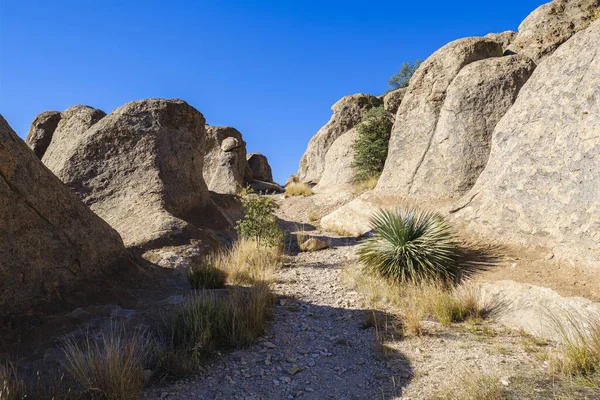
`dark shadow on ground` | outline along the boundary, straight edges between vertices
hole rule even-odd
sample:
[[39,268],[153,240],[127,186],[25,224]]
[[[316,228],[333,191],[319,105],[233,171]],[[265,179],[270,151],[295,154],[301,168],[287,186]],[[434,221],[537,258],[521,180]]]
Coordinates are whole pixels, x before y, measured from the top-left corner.
[[317,234],[317,227],[311,224],[294,222],[281,219],[278,219],[278,224],[280,228],[284,230],[286,234],[285,239],[285,253],[289,255],[297,255],[300,251],[298,242],[298,238],[302,236],[309,238],[315,238],[323,241],[327,243],[332,247],[356,246],[361,240],[360,238],[332,236],[328,236],[325,234]]

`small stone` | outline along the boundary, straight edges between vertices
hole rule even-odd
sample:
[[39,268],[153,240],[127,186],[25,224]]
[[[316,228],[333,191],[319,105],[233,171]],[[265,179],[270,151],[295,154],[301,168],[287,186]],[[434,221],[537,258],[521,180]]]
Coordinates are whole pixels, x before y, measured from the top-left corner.
[[270,349],[276,348],[277,346],[271,342],[263,342],[263,346]]
[[298,373],[299,371],[300,373],[300,368],[296,367],[291,367],[293,368],[288,369],[288,373],[293,376],[294,375]]

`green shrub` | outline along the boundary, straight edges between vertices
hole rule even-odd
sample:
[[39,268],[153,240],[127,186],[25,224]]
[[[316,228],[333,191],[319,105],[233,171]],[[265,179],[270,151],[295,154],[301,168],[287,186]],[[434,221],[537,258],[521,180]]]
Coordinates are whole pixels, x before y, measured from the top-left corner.
[[414,63],[410,62],[406,62],[402,64],[400,68],[398,73],[394,74],[388,81],[389,87],[388,91],[395,90],[395,89],[407,87],[411,78],[422,63],[422,60],[417,59]]
[[197,260],[187,269],[187,279],[192,289],[215,289],[224,288],[226,281],[226,274],[211,263],[209,259],[203,259]]
[[379,176],[384,167],[388,151],[388,145],[393,122],[393,118],[391,114],[385,110],[383,106],[370,109],[363,117],[360,123],[357,127],[358,136],[354,144],[355,151],[353,165],[357,173],[355,178],[356,182],[362,182],[367,181]]
[[242,204],[245,210],[243,218],[236,223],[236,230],[240,237],[254,239],[258,245],[264,244],[272,246],[281,246],[284,238],[284,233],[277,225],[277,219],[273,213],[279,207],[273,198],[266,196],[261,196],[251,193],[249,193],[242,197]]
[[439,280],[448,281],[455,277],[457,266],[458,246],[450,227],[442,216],[436,213],[427,212],[411,209],[409,210],[380,210],[371,219],[371,223],[374,233],[358,250],[359,260],[367,272],[376,273],[384,277],[400,282],[418,283],[422,281],[435,281]]

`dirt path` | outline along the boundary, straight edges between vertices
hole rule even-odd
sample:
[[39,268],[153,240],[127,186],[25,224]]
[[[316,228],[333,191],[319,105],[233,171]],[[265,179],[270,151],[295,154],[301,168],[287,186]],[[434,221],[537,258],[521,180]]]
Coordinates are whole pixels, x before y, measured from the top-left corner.
[[273,320],[267,332],[255,346],[229,354],[207,366],[200,375],[190,380],[179,382],[169,387],[150,390],[146,399],[283,399],[300,397],[310,399],[361,399],[390,398],[394,393],[393,376],[396,380],[396,387],[402,383],[397,381],[399,375],[408,378],[412,375],[409,365],[399,359],[397,363],[379,359],[374,351],[375,342],[373,329],[364,329],[362,325],[368,311],[361,309],[359,295],[354,292],[348,292],[341,286],[340,269],[352,254],[354,242],[349,241],[347,246],[341,246],[315,253],[303,253],[290,257],[290,261],[280,272],[274,288],[277,298]]
[[[492,384],[501,385],[508,399],[546,399],[565,394],[574,398],[596,398],[597,391],[557,383],[548,372],[549,367],[544,357],[549,345],[508,330],[491,321],[479,326],[459,325],[447,328],[433,322],[426,322],[427,334],[420,337],[388,337],[383,345],[374,328],[364,328],[367,314],[372,314],[363,296],[342,285],[342,270],[353,262],[357,241],[324,235],[308,224],[309,214],[319,212],[321,207],[309,198],[286,199],[278,214],[288,232],[301,228],[329,242],[334,248],[317,252],[292,255],[279,274],[274,289],[277,296],[273,319],[265,335],[252,347],[227,354],[205,366],[198,376],[165,387],[149,389],[145,395],[145,399],[366,399],[418,399],[461,398],[455,391],[463,385],[462,379],[483,374],[490,377]],[[446,397],[439,397],[439,392],[444,393]]]

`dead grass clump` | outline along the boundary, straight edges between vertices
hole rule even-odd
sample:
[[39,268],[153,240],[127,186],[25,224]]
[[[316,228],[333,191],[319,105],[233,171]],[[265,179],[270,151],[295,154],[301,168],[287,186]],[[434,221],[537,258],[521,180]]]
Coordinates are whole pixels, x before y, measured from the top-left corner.
[[186,272],[188,281],[192,289],[218,289],[224,287],[227,279],[226,273],[215,266],[218,257],[213,254],[207,257],[194,260],[188,268]]
[[581,377],[590,378],[596,381],[600,382],[600,316],[594,315],[584,316],[564,313],[563,315],[550,314],[549,317],[552,325],[559,336],[560,340],[559,355],[550,359],[555,370],[568,377]]
[[367,191],[371,190],[375,188],[377,184],[379,179],[379,175],[375,175],[377,176],[372,176],[366,179],[358,181],[353,184],[354,190],[356,194],[361,194]]
[[308,185],[304,183],[298,182],[292,182],[285,187],[285,194],[291,196],[309,196],[313,194],[312,188]]
[[271,282],[274,278],[275,271],[279,268],[283,260],[282,250],[277,247],[261,244],[257,244],[255,240],[243,238],[234,244],[234,245],[229,251],[225,251],[215,254],[212,261],[215,267],[226,274],[228,283],[238,285],[246,285],[258,282]]
[[422,321],[428,317],[439,322],[445,326],[466,321],[481,321],[487,313],[487,307],[479,301],[476,288],[471,286],[464,286],[454,287],[441,283],[430,282],[417,284],[408,283],[402,284],[373,275],[364,274],[360,268],[354,266],[345,269],[342,276],[344,283],[348,286],[367,295],[371,306],[381,308],[389,308],[397,310],[402,316],[405,331],[407,335],[419,336],[425,332]]
[[66,358],[64,366],[67,373],[80,388],[83,394],[88,395],[92,398],[111,400],[126,400],[139,398],[145,383],[144,368],[150,357],[150,351],[153,347],[152,341],[148,335],[140,330],[127,334],[124,328],[118,328],[113,326],[109,331],[101,334],[100,338],[96,339],[87,332],[82,340],[68,339],[63,343],[62,349]]
[[21,376],[18,369],[15,364],[7,361],[0,365],[0,400],[21,400],[26,399],[49,400],[68,400],[76,398],[74,394],[70,388],[66,388],[64,384],[64,375],[52,375],[43,377],[39,372],[33,377],[28,379]]
[[261,282],[249,287],[235,287],[219,298],[214,292],[200,292],[189,298],[171,318],[166,322],[165,335],[167,351],[161,357],[164,362],[170,363],[176,360],[181,368],[174,368],[172,364],[166,369],[186,371],[198,367],[203,358],[218,350],[224,350],[242,347],[251,344],[264,330],[267,319],[271,316],[272,312],[273,295],[267,283]]
[[466,400],[501,400],[506,398],[506,396],[499,378],[495,376],[477,372],[466,370],[461,370],[455,387],[443,389],[433,394],[432,399],[439,400],[453,400],[457,399]]

